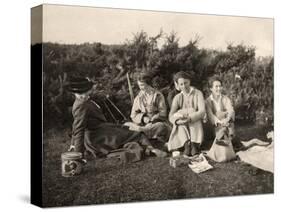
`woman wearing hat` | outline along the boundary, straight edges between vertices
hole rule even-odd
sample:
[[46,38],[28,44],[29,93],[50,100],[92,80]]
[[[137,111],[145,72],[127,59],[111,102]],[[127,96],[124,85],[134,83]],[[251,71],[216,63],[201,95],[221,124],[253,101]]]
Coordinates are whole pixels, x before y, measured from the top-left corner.
[[111,151],[122,148],[126,144],[130,142],[137,142],[144,148],[146,153],[153,153],[159,157],[165,156],[165,153],[152,147],[145,135],[141,133],[130,131],[127,127],[112,123],[108,123],[99,105],[95,101],[90,99],[90,95],[92,92],[93,82],[86,78],[77,78],[70,81],[67,85],[67,89],[76,95],[72,110],[73,118],[71,148],[78,152],[84,153],[85,149],[89,151],[95,156],[100,155],[108,155]]
[[185,147],[184,148],[184,154],[191,156],[198,154],[200,145],[203,139],[203,133],[202,120],[205,114],[205,107],[204,98],[202,92],[194,87],[190,86],[191,76],[186,72],[181,71],[174,75],[174,80],[177,86],[180,91],[173,99],[169,116],[169,121],[173,124],[173,128],[169,140],[168,145],[168,149],[171,151]]
[[152,81],[151,77],[146,73],[141,72],[137,78],[137,83],[140,90],[134,101],[130,116],[133,122],[134,123],[128,124],[132,129],[137,131],[141,131],[145,133],[149,139],[155,139],[163,143],[163,144],[168,141],[169,135],[171,130],[169,125],[167,121],[167,110],[165,100],[163,94],[157,90],[153,88],[150,84]]

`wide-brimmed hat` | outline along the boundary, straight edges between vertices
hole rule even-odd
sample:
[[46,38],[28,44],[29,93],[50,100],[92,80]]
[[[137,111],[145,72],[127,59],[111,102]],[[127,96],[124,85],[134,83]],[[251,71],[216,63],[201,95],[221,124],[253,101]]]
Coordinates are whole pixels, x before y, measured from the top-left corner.
[[88,91],[93,88],[93,83],[90,79],[86,78],[82,78],[80,77],[78,78],[73,78],[68,81],[65,86],[68,91],[70,92],[77,93],[79,94],[84,93]]

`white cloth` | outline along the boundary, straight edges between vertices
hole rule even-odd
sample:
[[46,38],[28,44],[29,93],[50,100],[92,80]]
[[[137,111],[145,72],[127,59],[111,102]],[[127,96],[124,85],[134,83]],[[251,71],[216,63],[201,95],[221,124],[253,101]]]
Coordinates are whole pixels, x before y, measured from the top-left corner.
[[258,139],[253,139],[247,142],[242,142],[244,146],[248,147],[250,148],[244,151],[239,151],[237,154],[243,162],[250,164],[254,166],[263,170],[268,171],[274,173],[274,145],[273,141],[270,145],[266,142],[264,142]]
[[169,151],[178,149],[179,148],[183,147],[186,142],[190,140],[190,134],[186,126],[184,125],[173,125],[173,127],[169,138],[168,145],[168,149]]

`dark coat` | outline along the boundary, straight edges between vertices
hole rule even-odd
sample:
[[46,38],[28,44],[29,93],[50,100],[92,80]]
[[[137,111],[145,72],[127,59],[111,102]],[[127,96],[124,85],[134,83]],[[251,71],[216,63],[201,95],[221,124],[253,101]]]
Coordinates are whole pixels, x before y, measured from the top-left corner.
[[108,123],[100,107],[94,101],[90,100],[83,101],[76,99],[73,105],[72,113],[74,119],[72,129],[72,139],[71,143],[75,146],[75,151],[82,152],[86,149],[95,155],[99,154],[106,155],[111,151],[117,149],[122,148],[124,144],[129,142],[140,141],[142,138],[142,134],[137,132],[129,131],[127,127],[118,124]]

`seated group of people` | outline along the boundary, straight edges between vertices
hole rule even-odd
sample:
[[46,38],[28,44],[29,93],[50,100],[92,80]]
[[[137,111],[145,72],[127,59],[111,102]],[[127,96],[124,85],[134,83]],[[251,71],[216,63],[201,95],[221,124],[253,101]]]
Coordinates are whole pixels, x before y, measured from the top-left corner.
[[157,141],[163,144],[169,152],[177,150],[188,156],[193,156],[200,153],[200,147],[204,137],[202,120],[207,118],[213,128],[214,132],[221,132],[221,128],[227,129],[228,135],[233,136],[234,130],[234,110],[229,98],[222,94],[222,83],[220,79],[214,77],[210,79],[209,84],[211,94],[205,101],[201,91],[190,85],[191,81],[190,75],[186,72],[181,71],[174,75],[174,82],[177,92],[175,92],[171,102],[169,115],[168,112],[166,102],[162,93],[151,86],[151,77],[145,73],[140,73],[137,80],[140,91],[134,100],[131,112],[131,122],[128,122],[123,125],[118,124],[108,123],[103,113],[101,107],[89,96],[93,91],[93,83],[86,78],[82,78],[70,81],[66,88],[75,95],[75,100],[72,111],[74,121],[72,127],[71,149],[75,151],[83,153],[86,149],[95,156],[102,155],[106,155],[130,142],[136,142],[144,148],[146,154],[154,154],[159,157],[165,157],[168,153],[155,147],[154,142]]

